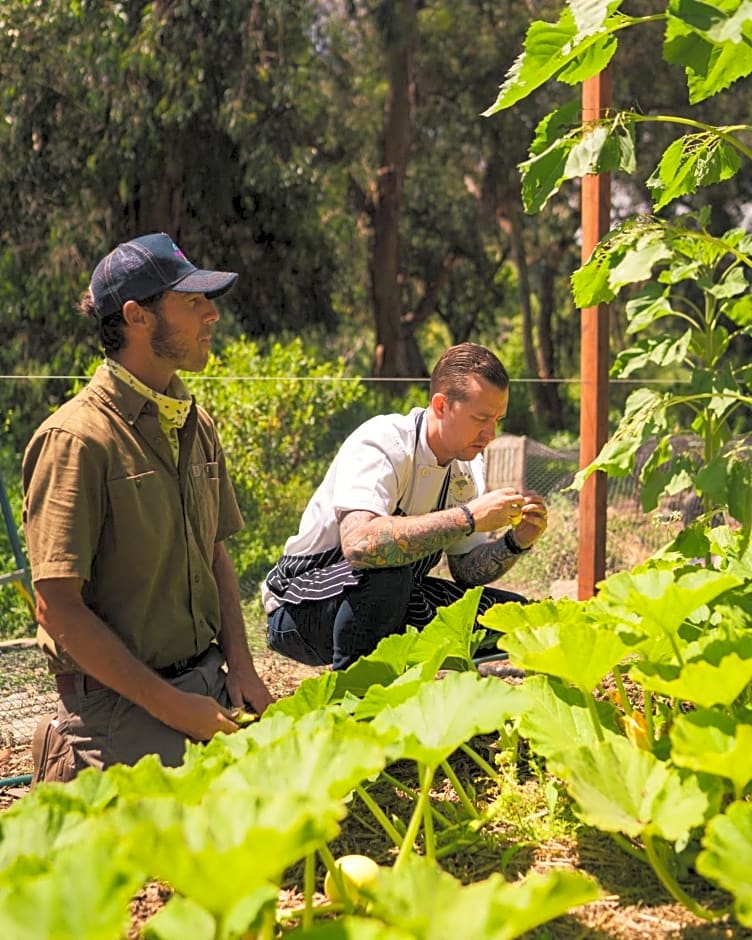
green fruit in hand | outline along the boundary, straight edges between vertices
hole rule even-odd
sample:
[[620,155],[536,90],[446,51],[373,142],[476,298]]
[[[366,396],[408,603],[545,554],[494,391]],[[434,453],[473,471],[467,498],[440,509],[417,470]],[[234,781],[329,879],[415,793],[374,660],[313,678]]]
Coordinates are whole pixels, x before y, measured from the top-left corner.
[[241,727],[244,727],[256,722],[259,716],[255,713],[249,712],[242,708],[238,708],[236,713],[232,716],[232,720]]
[[[367,856],[355,854],[340,857],[335,863],[340,873],[348,899],[354,904],[358,903],[362,889],[369,889],[374,887],[378,878],[379,866],[374,860]],[[324,882],[324,891],[328,899],[332,902],[338,902],[342,900],[336,882],[328,870]]]

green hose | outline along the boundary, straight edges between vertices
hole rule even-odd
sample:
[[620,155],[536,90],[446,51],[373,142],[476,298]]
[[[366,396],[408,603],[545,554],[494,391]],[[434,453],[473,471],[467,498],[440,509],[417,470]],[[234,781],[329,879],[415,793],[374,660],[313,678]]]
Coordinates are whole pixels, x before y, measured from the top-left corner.
[[0,778],[0,789],[11,786],[30,785],[32,778],[32,774],[22,774],[24,775],[11,776],[13,777]]

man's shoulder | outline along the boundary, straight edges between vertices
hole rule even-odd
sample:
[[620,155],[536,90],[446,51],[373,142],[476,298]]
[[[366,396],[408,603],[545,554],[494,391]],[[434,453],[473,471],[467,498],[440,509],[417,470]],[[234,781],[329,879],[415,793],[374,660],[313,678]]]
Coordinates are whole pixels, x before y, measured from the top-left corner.
[[422,409],[416,408],[406,414],[397,413],[376,415],[368,419],[357,428],[351,436],[352,439],[362,441],[374,441],[386,444],[404,445],[414,441],[417,427],[416,420]]

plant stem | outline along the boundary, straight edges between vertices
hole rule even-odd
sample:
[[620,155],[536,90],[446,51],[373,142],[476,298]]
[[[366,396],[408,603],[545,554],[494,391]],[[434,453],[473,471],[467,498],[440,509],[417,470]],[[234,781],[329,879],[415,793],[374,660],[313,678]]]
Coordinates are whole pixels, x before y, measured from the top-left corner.
[[395,871],[403,866],[407,858],[412,853],[424,813],[424,808],[429,800],[431,783],[436,769],[429,765],[421,775],[421,791],[410,820],[406,834],[394,865]]
[[626,693],[619,667],[615,666],[612,672],[620,697],[622,706],[626,715],[628,716],[632,714],[633,709]]
[[313,925],[313,898],[315,879],[315,852],[310,852],[305,856],[304,867],[304,906],[302,924],[304,930],[309,930]]
[[402,837],[382,810],[362,785],[358,784],[355,789],[361,799],[365,804],[382,827],[388,836],[398,848],[402,845]]
[[613,839],[620,848],[628,854],[643,863],[647,864],[648,862],[645,853],[635,846],[627,839],[618,832],[612,832],[611,835]]
[[655,741],[655,730],[653,716],[653,700],[652,691],[645,689],[643,694],[644,696],[644,714],[646,725],[646,729],[648,737],[651,743]]
[[[423,820],[425,856],[430,862],[435,862],[435,854],[436,850],[430,800],[424,801]],[[433,777],[433,773],[429,767],[424,767],[423,772],[425,776],[431,775],[425,782],[425,788],[426,792],[430,792],[430,788]]]
[[[392,776],[388,772],[381,770],[381,777],[393,786],[401,791],[412,800],[417,800],[419,796],[418,792]],[[444,828],[452,828],[454,824],[447,819],[442,813],[432,806],[432,810],[435,821]]]
[[343,906],[345,913],[353,913],[355,908],[345,887],[344,880],[341,872],[328,846],[324,843],[318,847],[318,851],[321,858],[332,877],[338,890]]
[[[470,746],[466,743],[460,744],[460,750],[464,753],[492,780],[498,784],[501,773],[493,767],[486,761]],[[509,779],[508,774],[504,776]]]
[[648,860],[652,868],[663,885],[672,897],[687,908],[694,915],[706,921],[711,921],[718,918],[722,912],[715,912],[705,908],[688,895],[675,880],[664,864],[657,851],[653,841],[653,837],[643,833],[643,839]]
[[441,761],[441,766],[453,787],[461,803],[473,820],[480,816],[469,798],[466,791],[461,782],[447,761]]
[[597,712],[596,700],[592,693],[593,692],[582,690],[587,703],[588,708],[593,724],[597,739],[602,742],[605,738],[601,724]]

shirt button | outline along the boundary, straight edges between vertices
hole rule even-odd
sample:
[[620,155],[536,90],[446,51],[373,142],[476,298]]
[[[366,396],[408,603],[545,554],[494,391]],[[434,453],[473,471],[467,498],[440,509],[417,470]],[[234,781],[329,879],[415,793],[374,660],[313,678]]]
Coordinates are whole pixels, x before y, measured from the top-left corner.
[[198,575],[194,575],[194,579],[193,577],[194,583],[198,583],[200,579],[200,576]]

